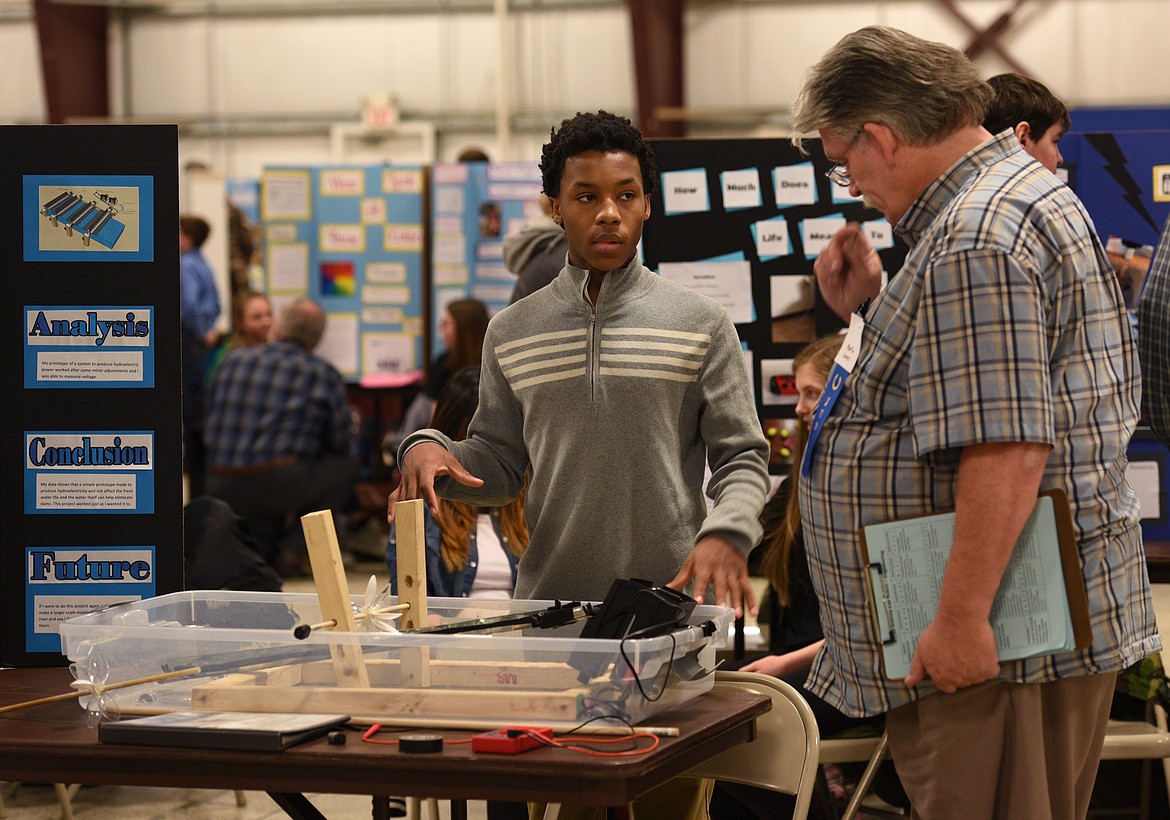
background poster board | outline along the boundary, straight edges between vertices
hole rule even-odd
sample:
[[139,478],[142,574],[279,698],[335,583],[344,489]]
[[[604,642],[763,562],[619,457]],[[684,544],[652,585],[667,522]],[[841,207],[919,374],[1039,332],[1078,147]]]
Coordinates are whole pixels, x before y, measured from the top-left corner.
[[[1141,272],[1139,280],[1123,267],[1120,271],[1122,294],[1131,313],[1135,315],[1145,272],[1170,212],[1170,131],[1164,130],[1070,132],[1059,142],[1069,185],[1080,198],[1093,221],[1101,240],[1110,253],[1143,250],[1145,263],[1133,267]],[[1166,508],[1170,494],[1170,470],[1166,470],[1170,452],[1146,426],[1139,426],[1130,444],[1127,479],[1141,500],[1143,538],[1148,542],[1170,540],[1170,519]]]
[[261,177],[260,203],[267,291],[277,311],[289,300],[305,295],[319,302],[329,315],[325,336],[316,353],[332,362],[347,380],[355,382],[367,376],[408,373],[422,367],[424,299],[423,272],[426,265],[426,169],[418,165],[380,166],[267,167]]
[[3,312],[22,329],[19,349],[4,357],[1,380],[10,420],[0,437],[0,617],[0,665],[33,666],[64,665],[57,628],[62,620],[102,607],[179,590],[183,587],[182,471],[178,246],[178,159],[176,126],[9,126],[0,128],[0,149],[9,159],[0,172],[0,192],[14,206],[12,218],[0,221],[0,263],[9,274],[2,298]]
[[660,174],[642,239],[645,265],[725,303],[744,345],[758,414],[772,445],[770,471],[785,474],[795,433],[796,392],[790,360],[806,343],[845,326],[819,299],[811,269],[817,255],[834,232],[848,221],[863,222],[888,274],[896,273],[905,258],[906,247],[895,239],[887,220],[823,176],[829,167],[816,140],[807,140],[807,157],[785,139],[681,139],[651,140]]
[[432,218],[431,257],[433,261],[431,321],[431,352],[441,349],[438,326],[443,307],[451,301],[472,297],[484,302],[490,315],[508,305],[516,279],[503,262],[503,240],[506,235],[518,231],[526,220],[539,211],[537,200],[542,188],[538,164],[534,162],[467,162],[436,164],[432,170]]
[[1103,243],[1112,235],[1139,245],[1155,246],[1170,211],[1170,131],[1069,132],[1058,144],[1064,159],[1062,169],[1067,171],[1068,183],[1084,204],[1092,218]]

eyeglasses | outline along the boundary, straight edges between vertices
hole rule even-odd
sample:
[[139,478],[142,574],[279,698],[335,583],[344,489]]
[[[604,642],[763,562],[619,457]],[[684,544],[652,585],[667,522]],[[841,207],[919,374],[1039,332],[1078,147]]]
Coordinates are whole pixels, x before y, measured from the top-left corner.
[[[835,163],[829,170],[825,172],[825,176],[838,186],[849,188],[852,184],[852,180],[848,171],[843,163]],[[842,153],[842,158],[844,158],[852,148],[861,134],[864,130],[864,123],[855,133]]]
[[837,185],[844,188],[848,188],[853,184],[849,173],[843,165],[836,164],[829,169],[824,175]]

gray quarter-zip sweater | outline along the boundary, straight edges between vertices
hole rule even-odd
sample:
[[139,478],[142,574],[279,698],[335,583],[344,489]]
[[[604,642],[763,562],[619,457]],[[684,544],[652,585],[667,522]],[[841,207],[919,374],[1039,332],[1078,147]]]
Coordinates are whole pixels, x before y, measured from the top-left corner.
[[[433,429],[418,432],[403,442],[401,455],[421,441],[437,441],[450,450],[470,473],[484,479],[484,487],[469,488],[443,476],[435,484],[440,496],[478,504],[502,504],[514,497],[530,464],[533,476],[525,502],[531,543],[520,564],[515,595],[519,598],[600,601],[616,578],[641,578],[659,585],[670,582],[700,538],[718,533],[746,555],[762,536],[759,517],[766,495],[768,445],[760,429],[740,342],[724,308],[715,301],[656,275],[636,260],[605,276],[595,309],[585,294],[589,271],[567,265],[552,284],[493,316],[485,338],[479,407],[464,441],[453,442]],[[706,491],[715,503],[708,515],[702,487],[707,458],[713,475]]]

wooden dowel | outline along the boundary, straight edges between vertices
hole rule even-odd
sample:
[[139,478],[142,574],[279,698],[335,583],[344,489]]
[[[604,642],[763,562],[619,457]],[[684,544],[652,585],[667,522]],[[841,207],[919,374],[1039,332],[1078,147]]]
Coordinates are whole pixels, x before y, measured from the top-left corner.
[[396,604],[383,606],[372,610],[373,613],[377,614],[399,612],[404,612],[410,609],[410,602],[404,602]]
[[331,619],[320,623],[312,625],[302,624],[294,628],[294,637],[301,641],[306,638],[315,630],[332,628],[337,626],[337,619]]
[[368,611],[363,611],[355,612],[354,616],[356,620],[362,620],[383,615],[397,613],[402,613],[410,609],[410,603],[403,603],[376,608]]
[[[337,626],[337,619],[332,619],[314,625],[301,624],[294,628],[294,637],[300,640],[306,639],[314,630],[333,628]],[[407,611],[410,607],[410,603],[402,603],[377,608],[370,611],[375,615]],[[353,616],[359,620],[369,617],[366,613],[358,612]]]
[[202,671],[198,666],[186,669],[147,676],[120,682],[114,684],[93,686],[73,692],[52,696],[0,707],[0,713],[19,710],[53,702],[75,699],[88,695],[95,695],[95,690],[108,691],[173,678],[198,674]]

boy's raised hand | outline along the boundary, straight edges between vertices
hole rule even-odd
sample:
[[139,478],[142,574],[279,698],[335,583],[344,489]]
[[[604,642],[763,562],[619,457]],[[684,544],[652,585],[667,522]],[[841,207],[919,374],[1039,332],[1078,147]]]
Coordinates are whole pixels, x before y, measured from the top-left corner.
[[433,487],[436,476],[447,475],[462,484],[473,487],[482,486],[483,480],[469,473],[455,457],[443,446],[434,442],[423,442],[410,448],[403,458],[400,481],[397,488],[389,495],[387,521],[392,524],[395,519],[396,502],[422,498],[433,515],[437,515],[437,496]]

